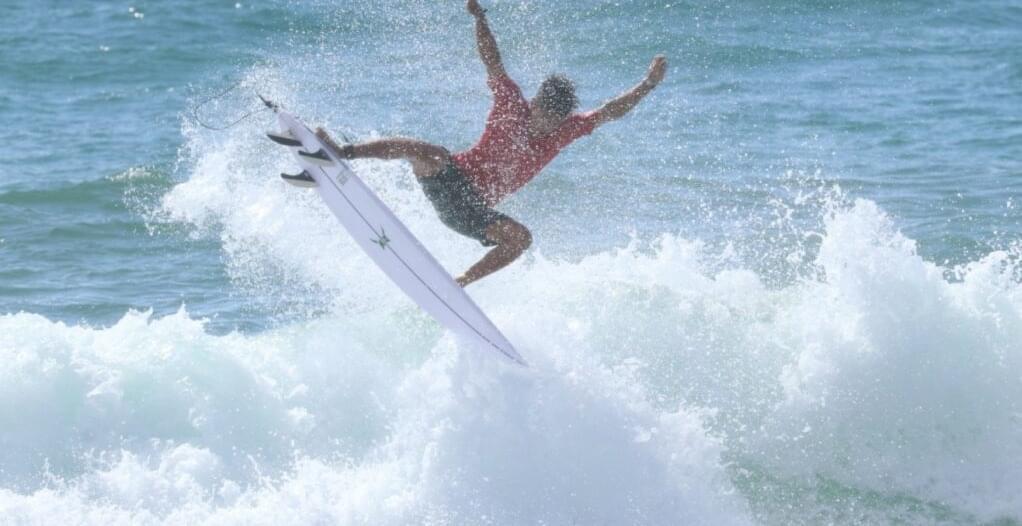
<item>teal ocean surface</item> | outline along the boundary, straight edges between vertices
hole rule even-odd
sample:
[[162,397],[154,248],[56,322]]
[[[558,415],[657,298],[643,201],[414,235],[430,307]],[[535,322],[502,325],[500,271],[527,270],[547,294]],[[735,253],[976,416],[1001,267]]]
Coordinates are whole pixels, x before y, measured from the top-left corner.
[[[284,1],[69,2],[8,0],[0,8],[0,277],[0,524],[305,524],[558,525],[1021,524],[1022,509],[1022,4],[1008,0],[961,2],[488,1],[489,17],[510,73],[530,96],[546,73],[563,72],[576,81],[583,107],[594,107],[639,81],[655,53],[668,55],[668,78],[632,114],[575,143],[500,210],[528,225],[536,239],[526,258],[468,290],[533,366],[525,372],[457,341],[411,303],[364,256],[315,195],[280,183],[294,162],[261,134],[276,125],[255,94],[278,100],[306,120],[356,139],[405,134],[464,150],[478,139],[491,99],[474,45],[472,22],[461,1]],[[483,249],[443,227],[403,162],[359,161],[353,166],[454,274],[479,258]]]

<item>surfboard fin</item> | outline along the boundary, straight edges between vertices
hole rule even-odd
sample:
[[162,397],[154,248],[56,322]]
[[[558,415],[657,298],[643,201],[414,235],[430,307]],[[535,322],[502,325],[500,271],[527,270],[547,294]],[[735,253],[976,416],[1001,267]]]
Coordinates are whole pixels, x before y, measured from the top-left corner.
[[334,162],[323,149],[320,149],[312,153],[301,150],[297,151],[299,156],[311,163],[320,166],[332,166]]
[[293,185],[306,188],[316,187],[317,183],[307,171],[303,171],[299,174],[295,174],[295,175],[283,173],[281,174],[281,178],[285,181]]
[[285,146],[293,147],[302,146],[302,143],[288,131],[284,131],[280,132],[267,132],[266,134],[269,139],[278,144]]

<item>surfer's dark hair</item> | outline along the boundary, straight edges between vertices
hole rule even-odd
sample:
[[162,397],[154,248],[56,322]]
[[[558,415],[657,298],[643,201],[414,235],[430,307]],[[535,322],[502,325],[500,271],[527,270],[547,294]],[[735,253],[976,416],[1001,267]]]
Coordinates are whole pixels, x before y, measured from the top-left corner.
[[578,107],[579,103],[575,91],[575,84],[565,76],[560,74],[551,74],[540,85],[536,98],[536,103],[544,110],[561,118],[566,117]]

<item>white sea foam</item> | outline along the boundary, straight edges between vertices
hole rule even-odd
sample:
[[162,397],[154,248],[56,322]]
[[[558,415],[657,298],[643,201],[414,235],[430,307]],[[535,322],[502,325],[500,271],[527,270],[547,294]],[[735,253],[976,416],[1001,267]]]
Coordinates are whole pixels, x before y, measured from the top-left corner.
[[[651,405],[627,368],[608,368],[565,347],[556,365],[540,359],[535,370],[523,370],[444,339],[425,344],[422,364],[406,369],[378,358],[358,343],[360,328],[341,319],[320,320],[256,336],[205,334],[200,323],[182,313],[161,319],[134,312],[109,329],[67,327],[26,313],[0,318],[0,348],[13,351],[2,372],[6,422],[21,422],[4,433],[5,478],[20,478],[27,491],[4,490],[0,497],[0,513],[18,523],[51,523],[82,515],[97,523],[200,523],[485,524],[596,522],[669,524],[677,520],[725,524],[746,522],[721,465],[722,445],[706,432],[700,411],[679,407],[666,412]],[[555,348],[574,343],[570,337],[548,341]]]
[[769,453],[762,458],[780,471],[824,476],[852,485],[919,497],[934,502],[953,503],[989,520],[1001,516],[1022,517],[1022,360],[1022,289],[1018,281],[1017,255],[997,251],[961,270],[961,281],[948,282],[948,271],[917,256],[914,243],[896,231],[888,218],[870,201],[857,201],[852,209],[830,215],[817,262],[826,270],[825,282],[804,284],[797,299],[777,314],[775,334],[797,353],[780,378],[786,396],[756,441]]

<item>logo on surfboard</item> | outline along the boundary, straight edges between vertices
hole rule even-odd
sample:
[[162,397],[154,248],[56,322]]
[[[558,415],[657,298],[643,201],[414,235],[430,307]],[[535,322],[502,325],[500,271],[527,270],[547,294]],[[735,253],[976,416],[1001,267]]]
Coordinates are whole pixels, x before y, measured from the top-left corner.
[[371,241],[376,244],[380,246],[384,250],[387,248],[391,241],[386,235],[385,232],[381,225],[380,233],[377,239],[372,239]]

